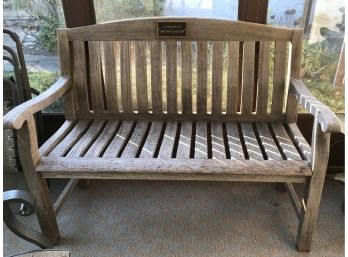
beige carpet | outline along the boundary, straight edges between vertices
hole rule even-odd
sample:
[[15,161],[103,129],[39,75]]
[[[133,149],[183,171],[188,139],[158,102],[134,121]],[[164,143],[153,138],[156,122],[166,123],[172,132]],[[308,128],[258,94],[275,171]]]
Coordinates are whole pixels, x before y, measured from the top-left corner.
[[[262,257],[277,256],[281,257],[296,256],[344,256],[344,216],[341,209],[344,191],[343,185],[333,181],[326,182],[311,254],[299,253],[295,250],[294,243],[297,226],[297,220],[287,194],[275,191],[273,184],[202,182],[138,181],[93,181],[88,190],[79,189],[75,190],[59,214],[58,221],[63,239],[56,248],[70,250],[72,257],[93,256],[127,256],[136,257],[141,256],[182,257],[200,256],[204,257],[227,256],[250,257],[255,256]],[[36,249],[36,247],[16,237],[5,228],[4,235],[4,250],[5,256]],[[34,218],[26,218],[29,223],[34,224]],[[301,186],[296,189],[301,192]]]
[[34,251],[17,255],[11,256],[14,257],[68,257],[70,256],[69,251],[61,250],[36,250]]

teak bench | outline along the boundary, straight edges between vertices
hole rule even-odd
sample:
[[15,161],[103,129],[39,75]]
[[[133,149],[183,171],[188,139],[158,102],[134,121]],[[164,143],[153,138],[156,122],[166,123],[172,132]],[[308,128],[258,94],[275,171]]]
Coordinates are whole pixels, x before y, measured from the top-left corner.
[[[60,239],[55,213],[44,178],[71,178],[70,185],[75,185],[78,179],[125,179],[284,182],[288,189],[294,208],[299,219],[297,246],[300,251],[309,251],[323,186],[328,161],[330,133],[340,131],[340,124],[335,115],[312,95],[300,80],[301,43],[303,34],[301,29],[282,28],[236,21],[194,18],[163,18],[125,20],[70,29],[59,29],[58,36],[61,76],[53,86],[39,96],[15,108],[4,117],[4,128],[17,130],[21,159],[30,190],[36,199],[38,217],[42,231],[55,244]],[[33,114],[53,103],[60,97],[64,97],[65,123],[42,147],[38,148]],[[301,134],[296,124],[298,103],[315,117],[311,147]],[[306,184],[304,199],[299,201],[292,182]]]

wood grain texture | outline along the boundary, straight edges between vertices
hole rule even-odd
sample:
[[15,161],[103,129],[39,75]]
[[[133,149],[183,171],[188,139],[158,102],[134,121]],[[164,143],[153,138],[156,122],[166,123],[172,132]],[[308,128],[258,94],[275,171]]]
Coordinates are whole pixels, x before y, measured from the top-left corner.
[[133,112],[132,99],[131,75],[130,66],[130,42],[126,41],[122,41],[121,44],[121,88],[122,104],[122,108],[124,113],[129,113]]
[[[184,18],[188,23],[188,34],[184,40],[197,41],[203,40],[207,41],[212,40],[236,41],[275,40],[291,40],[292,36],[292,29],[269,26],[247,22],[217,19],[199,18]],[[118,40],[157,40],[156,33],[156,21],[173,21],[177,20],[182,21],[183,17],[156,17],[152,18],[140,18],[117,21],[101,24],[86,26],[79,28],[70,28],[68,31],[69,40],[99,41]],[[143,29],[139,30],[140,26]]]
[[239,76],[239,42],[228,42],[228,64],[227,85],[227,102],[226,113],[228,114],[237,113],[237,107],[239,94],[238,90]]
[[160,158],[168,158],[172,157],[174,149],[174,146],[176,138],[177,126],[177,122],[174,122],[170,121],[168,122],[167,122],[165,131],[162,142],[160,148],[158,156]]
[[119,112],[118,100],[117,83],[117,76],[116,57],[117,59],[116,52],[116,42],[106,41],[101,43],[102,59],[104,70],[104,87],[106,99],[107,110],[111,112]]
[[58,197],[54,204],[54,212],[56,216],[57,216],[63,206],[64,203],[68,197],[72,192],[75,188],[77,184],[80,181],[77,179],[70,179],[66,186],[65,186],[63,190]]
[[145,136],[146,128],[147,130],[148,122],[143,121],[145,122],[137,122],[134,132],[133,132],[131,137],[127,143],[127,144],[121,156],[123,158],[135,158],[138,151],[140,147],[140,145]]
[[42,93],[38,96],[30,100],[25,102],[14,108],[6,114],[3,118],[3,129],[17,129],[21,128],[24,122],[29,119],[37,112],[52,104],[71,89],[71,82],[70,77],[60,77],[55,84],[54,84],[48,89]]
[[177,113],[177,42],[175,41],[167,41],[166,44],[166,74],[167,96],[167,113],[174,114],[172,113]]
[[179,141],[178,142],[178,147],[176,157],[177,158],[181,159],[190,158],[191,148],[192,127],[192,123],[190,122],[183,122],[181,125]]
[[45,156],[59,143],[63,140],[76,124],[74,121],[65,121],[61,127],[41,146],[38,151],[39,156]]
[[194,158],[197,159],[207,159],[208,157],[208,144],[207,127],[207,123],[203,122],[197,122],[196,124],[195,143],[195,147]]
[[306,210],[302,209],[301,217],[298,228],[296,241],[299,251],[310,251],[313,234],[319,209],[321,196],[324,184],[329,156],[330,142],[330,133],[326,133],[322,132],[318,121],[315,117],[312,135],[312,143],[311,141],[312,150],[311,161],[310,161],[313,172],[313,174],[306,186],[305,191],[304,201],[306,205]]
[[182,113],[188,114],[192,113],[192,42],[188,41],[182,41],[181,44],[181,63],[182,79],[181,83],[182,87]]
[[35,167],[39,160],[37,138],[35,123],[34,118],[31,116],[17,132],[19,153],[20,159],[23,169],[25,179],[30,193],[35,199],[35,211],[37,216],[41,231],[50,241],[53,244],[57,244],[60,238],[59,231],[49,191],[47,185],[46,180],[41,177],[41,175],[35,172]]
[[159,41],[151,41],[151,83],[152,103],[152,107],[153,113],[158,114],[163,112],[162,91],[162,51],[161,42]]
[[207,42],[204,42],[201,41],[197,42],[197,112],[198,114],[207,113],[207,66],[208,68],[207,59]]
[[263,155],[258,142],[255,135],[253,128],[252,123],[247,122],[243,122],[242,124],[241,122],[241,127],[244,140],[248,155],[249,155],[249,159],[260,160],[264,160]]
[[142,149],[141,153],[139,157],[142,158],[150,158],[154,157],[155,152],[160,139],[160,136],[163,125],[163,122],[161,121],[153,121],[151,125],[150,130]]
[[310,146],[300,131],[296,123],[291,123],[287,125],[289,129],[289,134],[294,141],[294,143],[301,152],[303,157],[308,161],[310,161],[311,160],[312,150]]
[[125,144],[129,134],[130,134],[133,123],[132,121],[123,121],[119,129],[113,139],[110,143],[103,154],[102,158],[113,158],[117,157],[124,144]]
[[[57,32],[57,40],[59,60],[60,67],[60,71],[62,76],[68,76],[72,77],[71,74],[72,74],[71,59],[72,55],[70,49],[70,44],[68,40],[68,33],[67,29],[58,29]],[[65,118],[68,120],[74,120],[76,119],[75,114],[75,104],[74,99],[73,90],[71,90],[65,95],[64,96],[64,110]]]
[[[302,47],[303,33],[304,33],[303,29],[294,29],[293,32],[291,43],[291,63],[290,78],[296,79],[300,79],[301,78],[300,73],[301,67]],[[297,121],[297,106],[298,104],[294,95],[289,92],[288,91],[288,96],[286,105],[287,121],[287,122],[292,123]]]
[[227,123],[226,124],[226,133],[228,144],[231,159],[241,160],[245,160],[245,158],[239,133],[237,123],[233,123],[229,122]]
[[242,90],[241,113],[244,114],[250,114],[252,110],[252,106],[254,90],[254,71],[255,49],[255,42],[251,41],[248,41],[243,43],[243,77]]
[[146,159],[146,161],[142,158],[127,159],[119,158],[92,158],[88,160],[81,158],[67,159],[69,158],[61,158],[55,159],[47,157],[42,157],[35,169],[45,177],[57,177],[62,178],[66,177],[87,178],[93,178],[134,179],[155,179],[180,180],[240,181],[297,182],[303,182],[312,174],[307,161],[259,161],[255,160],[239,161],[228,159],[224,160],[206,159],[186,159],[181,162],[177,159],[165,158],[160,158]]
[[224,140],[223,132],[222,123],[218,122],[212,122],[211,125],[211,134],[212,154],[212,158],[215,159],[226,159],[226,151],[225,147]]
[[69,151],[66,156],[69,157],[82,157],[88,149],[93,143],[94,141],[98,136],[102,129],[104,124],[105,124],[105,121],[99,120],[95,121],[93,121],[87,131]]
[[217,42],[213,42],[212,59],[212,113],[215,114],[221,114],[222,112],[222,92],[223,60],[223,55],[224,43],[219,41],[215,41]]
[[123,113],[103,113],[99,113],[80,115],[78,116],[82,119],[106,119],[110,120],[114,119],[123,120],[127,119],[134,120],[159,120],[190,121],[230,121],[232,120],[237,122],[248,121],[286,121],[286,114],[269,114],[261,116],[262,115],[248,114],[232,114],[228,115],[198,114],[192,114],[188,115],[182,114],[169,114],[165,113],[161,114],[145,114],[139,115],[136,113],[127,114]]
[[74,93],[76,100],[77,108],[79,113],[86,113],[90,111],[89,108],[88,94],[87,87],[88,87],[87,82],[87,69],[86,64],[87,66],[86,53],[85,42],[81,41],[73,41],[74,61]]
[[266,123],[264,122],[257,122],[256,125],[257,131],[258,131],[261,143],[265,151],[268,160],[283,160],[282,156],[276,144]]
[[260,42],[259,66],[258,74],[259,74],[257,98],[257,106],[256,110],[257,114],[267,114],[268,98],[269,87],[270,67],[270,42]]
[[98,137],[89,148],[84,157],[99,157],[107,147],[110,142],[115,134],[118,127],[119,121],[115,120],[111,120],[113,121],[107,121],[107,123]]
[[286,79],[285,75],[286,65],[286,58],[287,42],[285,41],[277,41],[275,44],[274,70],[273,81],[272,107],[272,113],[281,113],[283,110],[284,99],[284,95]]
[[86,120],[81,120],[83,121],[79,121],[69,134],[48,154],[51,157],[61,157],[67,154],[67,153],[74,145],[77,141],[81,138],[88,128],[90,121]]
[[104,105],[103,90],[102,73],[101,60],[100,43],[95,41],[90,41],[92,42],[88,42],[89,60],[89,75],[91,95],[92,105],[94,111],[100,112],[104,110],[105,110]]
[[303,82],[299,80],[291,79],[290,84],[290,93],[296,94],[295,95],[298,103],[305,109],[315,117],[317,117],[317,120],[320,125],[322,131],[327,133],[331,132],[341,132],[341,127],[340,122],[336,115],[325,105],[314,97],[309,90],[304,84]]
[[135,53],[136,79],[136,84],[137,96],[138,112],[140,113],[144,113],[148,112],[148,103],[147,82],[147,72],[146,51],[146,46],[145,41],[137,41],[135,43],[134,41]]
[[287,160],[302,160],[302,159],[296,148],[289,137],[282,123],[280,122],[276,122],[271,124],[271,126],[274,132],[276,138],[282,150],[285,155]]

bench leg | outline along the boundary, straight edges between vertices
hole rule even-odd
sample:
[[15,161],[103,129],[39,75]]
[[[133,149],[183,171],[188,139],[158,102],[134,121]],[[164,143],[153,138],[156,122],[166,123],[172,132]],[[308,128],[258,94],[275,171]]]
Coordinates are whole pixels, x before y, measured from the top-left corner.
[[312,140],[312,154],[311,163],[313,174],[306,185],[304,200],[306,208],[302,208],[302,212],[297,234],[296,244],[299,251],[309,252],[310,251],[313,233],[319,209],[320,201],[325,178],[329,154],[329,149],[330,133],[322,133],[318,125],[314,125],[313,135]]
[[52,244],[57,244],[60,237],[57,223],[50,194],[47,185],[46,180],[41,177],[35,170],[35,166],[39,159],[36,134],[35,123],[33,119],[31,118],[23,124],[22,128],[17,131],[19,154],[25,177],[29,190],[35,199],[36,211],[41,230],[42,233],[50,240]]
[[35,209],[40,227],[41,231],[50,241],[54,245],[58,244],[60,237],[58,226],[55,213],[53,208],[53,204],[50,195],[46,180],[40,177],[35,174],[31,174],[37,177],[35,178],[30,178],[31,182],[28,183],[29,191],[35,198]]

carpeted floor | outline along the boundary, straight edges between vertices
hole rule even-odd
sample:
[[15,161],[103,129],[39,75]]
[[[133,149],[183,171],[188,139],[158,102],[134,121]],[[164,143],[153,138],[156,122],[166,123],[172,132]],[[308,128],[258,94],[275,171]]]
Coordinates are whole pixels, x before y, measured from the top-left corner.
[[[344,192],[343,186],[334,180],[326,182],[321,205],[319,217],[310,254],[297,252],[294,245],[297,226],[297,219],[291,205],[287,193],[279,193],[274,188],[274,184],[252,183],[208,182],[134,181],[93,181],[89,189],[76,189],[67,201],[58,217],[62,238],[60,244],[54,248],[70,250],[72,257],[93,256],[169,257],[192,256],[213,257],[217,256],[264,257],[277,256],[281,257],[312,256],[318,257],[331,256],[344,256],[344,215],[341,209]],[[4,255],[6,256],[36,249],[38,248],[18,238],[4,227]],[[31,217],[25,221],[37,227],[35,220]],[[299,186],[295,188],[300,192],[303,189]]]

